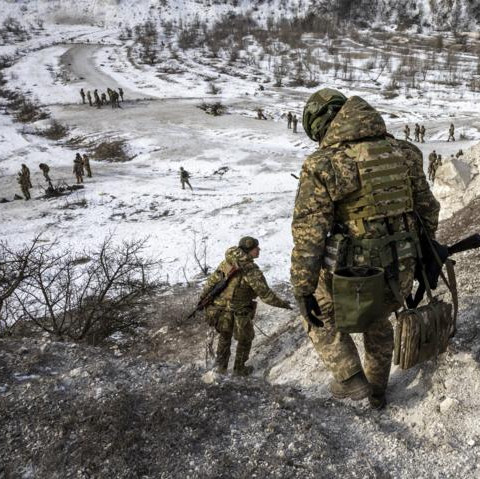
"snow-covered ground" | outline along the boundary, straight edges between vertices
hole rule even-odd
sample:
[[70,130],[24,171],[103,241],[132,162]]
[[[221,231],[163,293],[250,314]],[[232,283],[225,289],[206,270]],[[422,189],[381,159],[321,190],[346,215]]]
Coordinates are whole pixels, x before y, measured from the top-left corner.
[[[18,189],[14,176],[22,162],[32,169],[34,188],[32,202],[17,201],[1,205],[3,238],[18,244],[43,231],[45,241],[60,237],[62,244],[74,249],[97,243],[110,232],[115,232],[118,238],[148,236],[152,253],[161,258],[164,278],[174,283],[193,278],[199,271],[194,259],[194,243],[202,253],[206,244],[207,261],[212,267],[222,258],[224,250],[246,234],[259,237],[263,251],[259,262],[272,283],[289,281],[290,221],[297,181],[289,174],[298,172],[305,156],[315,148],[300,128],[298,135],[287,129],[283,116],[289,109],[300,115],[305,100],[314,89],[265,86],[263,92],[259,88],[261,75],[254,75],[248,68],[236,70],[239,75],[219,73],[222,62],[203,58],[200,51],[190,50],[180,56],[183,73],[158,75],[155,68],[129,60],[130,44],[118,41],[118,31],[83,25],[48,25],[40,40],[30,39],[29,50],[11,67],[3,71],[9,87],[20,89],[47,105],[52,117],[70,128],[70,137],[84,137],[84,148],[73,149],[28,133],[31,128],[12,123],[10,116],[1,115],[0,146],[1,197],[11,198]],[[433,149],[447,156],[480,140],[475,91],[452,92],[437,85],[437,91],[418,91],[418,98],[408,98],[410,91],[387,101],[366,73],[353,83],[325,76],[326,85],[338,87],[348,95],[360,94],[383,112],[390,131],[401,138],[404,123],[424,123],[427,129],[427,143],[418,145],[426,155]],[[65,198],[41,200],[43,181],[38,163],[50,164],[52,180],[73,183],[72,164],[76,151],[86,152],[89,142],[126,139],[132,160],[126,163],[92,163],[93,178],[85,180],[85,190]],[[99,110],[80,103],[79,88],[101,90],[123,86],[126,100],[118,111],[107,107]],[[196,107],[202,102],[222,101],[228,108],[228,115],[213,118]],[[178,170],[181,165],[192,174],[193,192],[181,189]],[[452,120],[465,139],[454,143],[445,143],[448,126]],[[257,107],[262,107],[270,121],[256,120]],[[222,91],[216,95],[207,93],[211,79]],[[47,37],[53,46],[37,48]],[[220,167],[229,167],[224,175],[214,174]],[[84,198],[87,206],[75,207]]]

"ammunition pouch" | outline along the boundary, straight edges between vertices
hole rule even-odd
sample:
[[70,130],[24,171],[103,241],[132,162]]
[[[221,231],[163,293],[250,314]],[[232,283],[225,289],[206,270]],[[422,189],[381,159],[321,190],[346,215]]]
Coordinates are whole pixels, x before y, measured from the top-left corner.
[[[332,273],[344,267],[361,266],[368,266],[385,269],[392,265],[397,260],[402,260],[408,258],[417,258],[417,252],[416,242],[419,240],[415,233],[405,231],[403,232],[397,232],[380,238],[368,239],[359,239],[350,237],[339,233],[331,235],[327,239],[323,263],[323,267]],[[394,258],[392,245],[396,251],[396,258]]]
[[333,275],[333,296],[336,330],[347,333],[366,332],[371,322],[385,314],[384,292],[385,288],[384,269],[366,266],[355,266],[337,270]]

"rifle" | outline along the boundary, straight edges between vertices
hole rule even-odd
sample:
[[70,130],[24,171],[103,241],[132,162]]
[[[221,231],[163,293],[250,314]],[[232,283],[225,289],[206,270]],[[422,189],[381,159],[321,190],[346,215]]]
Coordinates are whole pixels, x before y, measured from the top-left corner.
[[[480,234],[476,233],[450,246],[443,245],[436,241],[425,237],[425,235],[421,236],[420,241],[422,257],[418,259],[415,271],[415,278],[419,284],[414,297],[410,294],[406,299],[408,308],[415,308],[422,301],[426,288],[422,272],[422,267],[425,268],[426,278],[431,289],[436,289],[438,285],[438,280],[441,273],[442,266],[449,257],[457,253],[475,249],[480,247]],[[435,258],[435,253],[437,257],[440,261]],[[431,248],[435,248],[435,252]]]
[[240,270],[237,266],[233,266],[231,270],[218,282],[209,290],[207,294],[200,298],[195,309],[185,318],[188,319],[194,317],[196,313],[203,310],[207,307],[212,304],[216,297],[218,297],[227,287],[230,281]]

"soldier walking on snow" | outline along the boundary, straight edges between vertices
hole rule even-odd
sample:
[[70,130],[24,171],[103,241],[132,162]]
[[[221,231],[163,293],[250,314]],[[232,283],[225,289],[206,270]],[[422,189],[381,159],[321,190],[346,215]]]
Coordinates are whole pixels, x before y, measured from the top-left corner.
[[91,178],[92,176],[90,164],[89,158],[86,153],[83,156],[83,166],[87,174],[87,177]]
[[287,128],[290,129],[291,129],[292,125],[292,121],[293,117],[292,113],[289,111],[287,115]]
[[410,129],[408,125],[405,125],[404,129],[405,139],[407,141],[411,141],[410,133]]
[[454,123],[451,123],[449,129],[449,135],[447,141],[448,143],[450,140],[455,141],[454,132],[455,134],[455,128],[453,124]]
[[53,190],[53,187],[52,182],[49,176],[49,171],[50,169],[48,165],[44,163],[40,163],[39,166],[42,172],[44,177],[48,184],[50,189]]
[[88,90],[87,93],[87,98],[90,108],[92,105],[92,98],[90,90]]
[[85,93],[83,88],[80,89],[80,93],[82,100],[82,104],[83,104],[87,103],[85,101]]
[[297,133],[297,131],[298,119],[296,115],[294,115],[292,119],[293,129],[293,133]]
[[182,188],[183,189],[185,189],[185,184],[187,184],[193,192],[193,189],[189,181],[190,175],[191,174],[182,167],[180,167],[180,177]]
[[119,87],[118,90],[122,103],[124,100],[124,93],[123,89]]
[[31,176],[29,168],[24,164],[20,165],[22,166],[21,173],[26,177],[27,181],[28,187],[31,188],[33,187],[31,181]]
[[219,335],[216,357],[216,371],[222,374],[227,372],[230,355],[232,336],[237,340],[237,347],[233,371],[235,375],[247,376],[252,373],[254,367],[245,365],[249,357],[252,343],[255,335],[253,321],[256,310],[256,304],[254,300],[258,297],[265,303],[278,308],[291,309],[289,302],[278,297],[269,287],[262,272],[254,261],[260,254],[259,242],[256,238],[246,236],[240,239],[238,246],[230,247],[225,254],[225,258],[209,277],[201,294],[201,298],[205,297],[214,287],[218,283],[227,276],[231,278],[226,289],[222,291],[206,309],[206,319],[208,324],[216,329]]

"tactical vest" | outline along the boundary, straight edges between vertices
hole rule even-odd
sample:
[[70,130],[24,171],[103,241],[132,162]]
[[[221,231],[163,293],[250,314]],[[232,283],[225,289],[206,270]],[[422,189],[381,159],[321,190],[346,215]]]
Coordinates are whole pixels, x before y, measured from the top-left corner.
[[395,261],[410,257],[416,257],[415,242],[417,238],[416,232],[402,231],[371,239],[362,238],[366,231],[364,222],[387,221],[392,217],[413,212],[413,196],[407,166],[401,150],[393,147],[388,140],[378,140],[371,142],[364,142],[350,146],[345,152],[357,165],[360,188],[335,203],[335,222],[341,225],[354,225],[359,236],[337,234],[330,236],[327,240],[324,264],[331,272],[339,267],[359,265],[365,265],[385,268]]

